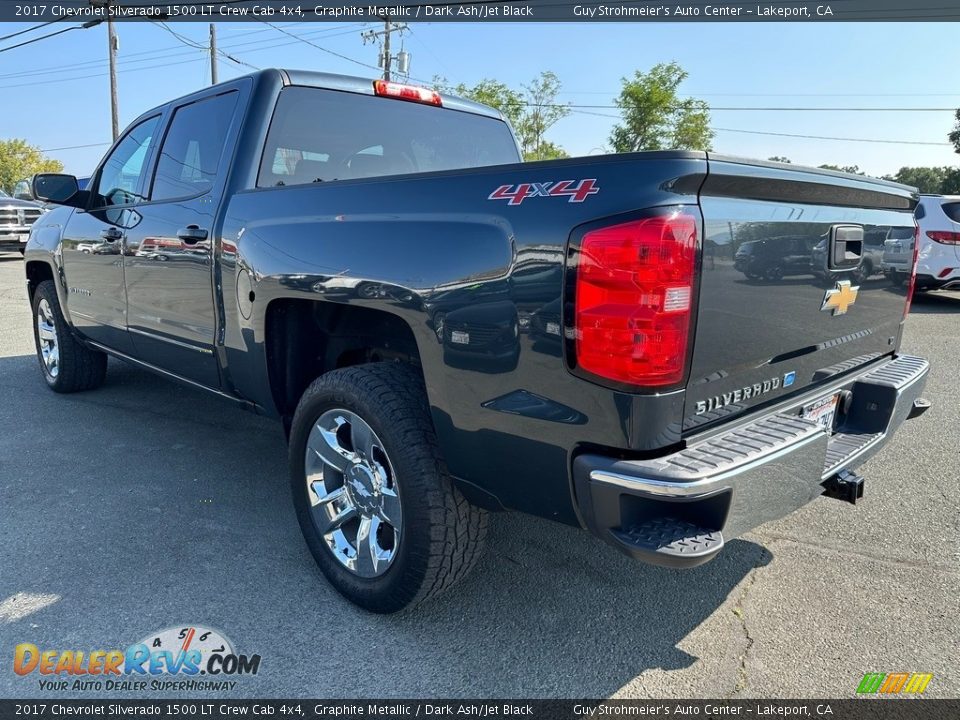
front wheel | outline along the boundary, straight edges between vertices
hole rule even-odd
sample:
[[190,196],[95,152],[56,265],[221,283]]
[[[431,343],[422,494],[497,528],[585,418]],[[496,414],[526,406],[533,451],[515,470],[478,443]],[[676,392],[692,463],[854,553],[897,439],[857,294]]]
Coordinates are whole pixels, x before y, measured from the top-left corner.
[[453,484],[440,453],[429,412],[422,379],[414,367],[399,363],[375,363],[331,371],[314,381],[301,398],[292,423],[290,442],[291,487],[299,524],[314,559],[331,584],[349,600],[370,611],[384,613],[400,611],[436,595],[466,575],[479,558],[487,526],[486,512],[469,504]]
[[61,309],[54,281],[47,280],[40,283],[34,292],[33,303],[33,325],[37,355],[43,376],[48,386],[56,392],[67,393],[93,389],[101,385],[105,377],[108,359],[104,353],[88,348],[78,341],[71,332]]

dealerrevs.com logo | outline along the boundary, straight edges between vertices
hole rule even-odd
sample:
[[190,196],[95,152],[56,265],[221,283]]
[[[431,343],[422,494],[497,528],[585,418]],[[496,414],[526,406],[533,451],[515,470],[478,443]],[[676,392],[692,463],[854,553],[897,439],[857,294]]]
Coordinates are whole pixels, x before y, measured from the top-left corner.
[[230,640],[218,631],[197,625],[186,625],[158,631],[123,649],[109,649],[67,650],[43,648],[31,643],[20,643],[15,647],[13,669],[18,676],[38,678],[40,690],[55,691],[95,690],[100,691],[189,690],[232,690],[237,684],[233,677],[257,674],[261,660],[260,654],[245,655],[236,653]]

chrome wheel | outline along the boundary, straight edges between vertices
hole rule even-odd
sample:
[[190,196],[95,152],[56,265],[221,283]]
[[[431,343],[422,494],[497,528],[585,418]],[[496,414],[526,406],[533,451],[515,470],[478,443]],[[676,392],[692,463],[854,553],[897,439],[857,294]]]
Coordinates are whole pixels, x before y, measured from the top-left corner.
[[51,378],[56,378],[59,373],[60,357],[56,326],[52,310],[46,298],[40,300],[37,307],[37,326],[39,349],[45,370]]
[[306,486],[313,523],[334,557],[344,566],[359,576],[370,578],[382,575],[390,566],[396,555],[401,535],[402,521],[401,506],[394,471],[382,443],[370,426],[355,413],[340,408],[323,412],[312,428],[306,444],[305,463]]

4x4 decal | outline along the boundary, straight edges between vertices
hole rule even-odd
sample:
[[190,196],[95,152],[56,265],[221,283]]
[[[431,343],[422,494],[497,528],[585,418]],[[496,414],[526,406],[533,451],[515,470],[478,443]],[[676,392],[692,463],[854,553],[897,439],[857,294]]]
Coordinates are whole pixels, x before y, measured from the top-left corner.
[[579,203],[584,201],[588,196],[599,193],[600,189],[596,183],[596,179],[583,179],[578,182],[574,180],[565,180],[557,182],[522,183],[515,185],[502,185],[488,196],[488,200],[507,200],[509,205],[520,205],[527,197],[567,197],[569,202]]

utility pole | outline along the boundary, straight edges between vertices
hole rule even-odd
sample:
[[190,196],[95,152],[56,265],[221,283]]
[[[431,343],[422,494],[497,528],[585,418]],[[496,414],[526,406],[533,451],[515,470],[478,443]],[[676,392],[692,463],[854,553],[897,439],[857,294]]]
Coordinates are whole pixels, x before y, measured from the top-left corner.
[[209,44],[210,52],[211,74],[211,84],[214,85],[218,83],[217,62],[216,28],[214,23],[210,23],[209,28]]
[[390,43],[391,33],[391,25],[389,15],[385,15],[384,22],[384,42],[383,57],[384,59],[382,64],[384,69],[383,79],[386,81],[391,81],[391,71],[392,59]]
[[107,16],[108,52],[111,105],[112,135],[114,142],[118,138],[120,129],[119,124],[118,93],[116,71],[116,57],[119,46],[119,42],[110,12],[110,7],[112,0],[89,0],[89,4],[93,7],[106,7]]
[[369,30],[361,33],[364,44],[368,42],[374,42],[383,36],[383,45],[379,57],[379,66],[383,68],[382,78],[390,82],[393,62],[397,62],[398,73],[405,75],[409,73],[410,55],[403,49],[394,57],[391,52],[391,34],[396,31],[402,35],[408,28],[407,23],[397,23],[391,22],[389,14],[383,15],[384,27],[382,31]]
[[111,102],[112,135],[115,142],[119,135],[119,122],[118,93],[116,71],[116,57],[119,43],[112,19],[108,16],[107,24],[108,28],[109,54],[109,67]]

